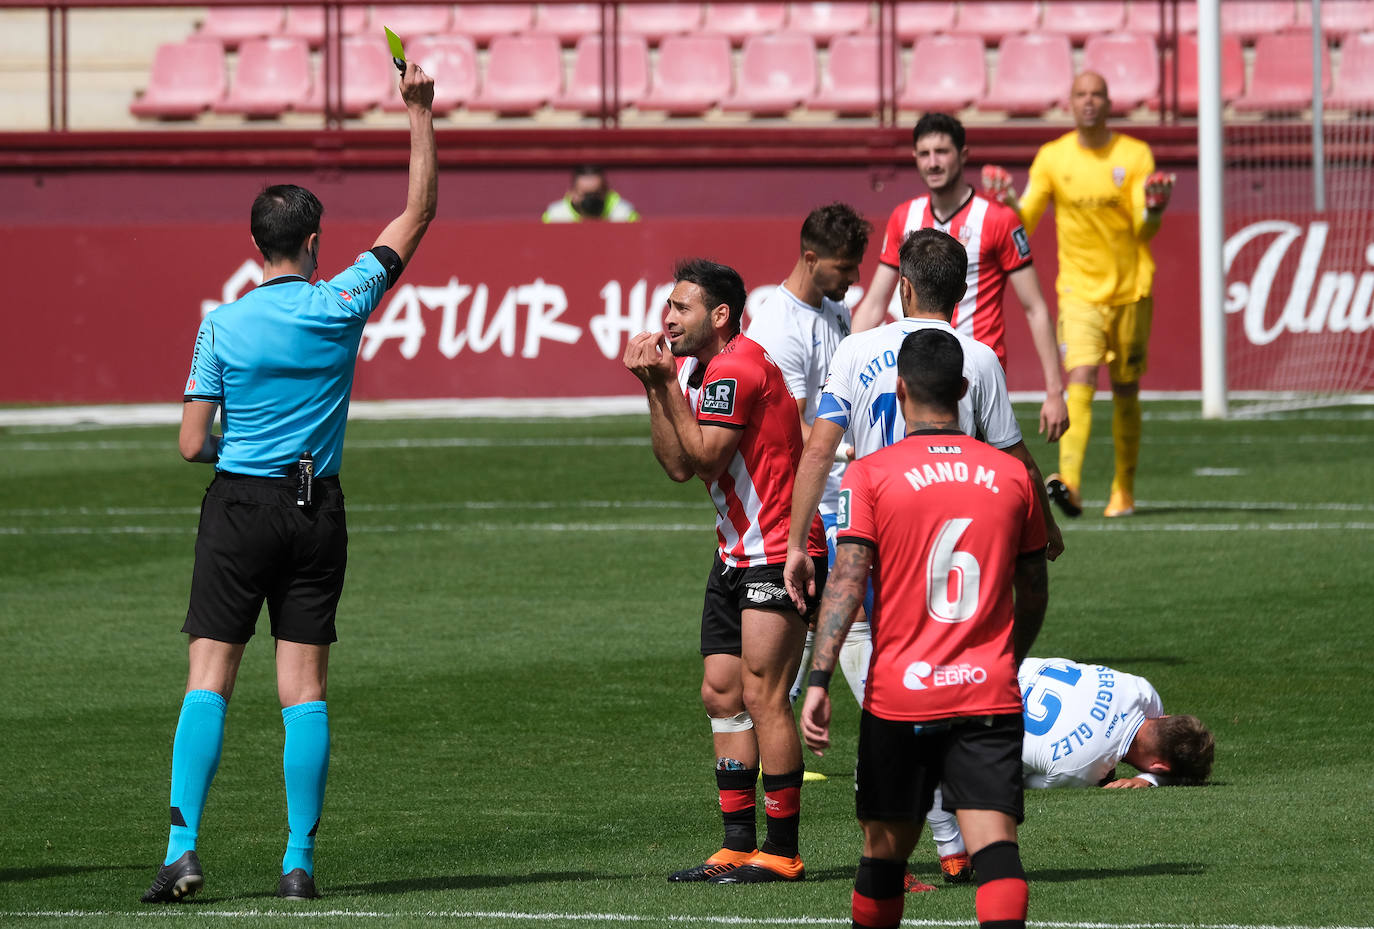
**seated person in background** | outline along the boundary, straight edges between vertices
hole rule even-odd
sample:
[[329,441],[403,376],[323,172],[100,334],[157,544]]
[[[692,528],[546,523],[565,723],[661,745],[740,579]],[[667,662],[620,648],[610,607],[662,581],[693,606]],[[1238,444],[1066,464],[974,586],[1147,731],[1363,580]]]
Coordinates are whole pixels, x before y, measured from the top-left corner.
[[587,221],[635,222],[641,219],[632,204],[611,189],[603,169],[595,165],[581,165],[573,170],[570,188],[563,198],[550,204],[542,216],[543,223],[574,223]]

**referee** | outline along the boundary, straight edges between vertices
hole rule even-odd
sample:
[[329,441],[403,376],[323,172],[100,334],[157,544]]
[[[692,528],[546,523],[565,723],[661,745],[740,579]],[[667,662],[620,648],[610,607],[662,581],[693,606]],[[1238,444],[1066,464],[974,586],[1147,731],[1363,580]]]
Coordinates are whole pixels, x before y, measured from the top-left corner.
[[[383,230],[372,247],[333,279],[312,284],[318,265],[322,206],[312,192],[289,184],[267,187],[252,204],[251,233],[265,260],[263,284],[239,300],[212,311],[200,325],[185,391],[179,447],[187,461],[214,462],[217,472],[203,499],[187,618],[182,631],[189,634],[189,676],[173,744],[168,847],[161,867],[142,900],[149,903],[183,900],[203,887],[204,877],[195,849],[203,808],[220,758],[226,709],[242,656],[265,600],[276,645],[277,684],[285,730],[284,767],[289,835],[276,896],[289,899],[316,898],[313,855],[329,761],[329,727],[325,700],[328,658],[348,555],[344,502],[338,478],[356,355],[365,322],[414,253],[437,210],[436,146],[432,120],[433,80],[411,61],[399,82],[410,125],[409,178],[405,210]],[[210,432],[217,409],[222,409],[222,436]]]

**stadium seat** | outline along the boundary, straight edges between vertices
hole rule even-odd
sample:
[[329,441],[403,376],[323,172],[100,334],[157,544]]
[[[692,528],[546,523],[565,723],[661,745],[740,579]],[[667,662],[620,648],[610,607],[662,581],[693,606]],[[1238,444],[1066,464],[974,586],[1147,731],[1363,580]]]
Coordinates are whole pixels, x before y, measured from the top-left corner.
[[[1198,110],[1198,52],[1196,35],[1185,34],[1179,36],[1179,47],[1177,52],[1178,72],[1178,97],[1179,113],[1186,115],[1195,115]],[[1244,53],[1238,35],[1222,35],[1221,40],[1221,95],[1223,104],[1229,104],[1244,92],[1245,76]],[[1167,63],[1164,74],[1164,104],[1170,105],[1172,98],[1173,67]]]
[[786,17],[786,5],[782,3],[736,3],[724,4],[707,4],[702,30],[707,33],[718,33],[727,35],[734,44],[741,45],[748,36],[777,32],[783,29]]
[[1238,35],[1244,44],[1265,36],[1294,27],[1296,20],[1295,6],[1292,0],[1247,0],[1247,2],[1225,2],[1220,4],[1221,29],[1223,33]]
[[1089,37],[1084,46],[1082,68],[1102,75],[1108,85],[1113,115],[1124,115],[1142,104],[1157,98],[1160,84],[1160,63],[1158,47],[1153,36],[1139,33],[1117,33]]
[[1341,46],[1341,67],[1335,77],[1330,97],[1325,99],[1325,106],[1332,108],[1368,112],[1374,109],[1374,30],[1346,37]]
[[730,95],[732,84],[731,42],[725,35],[668,35],[662,40],[649,94],[638,103],[638,109],[665,112],[682,115],[700,115]]
[[878,109],[880,72],[878,36],[875,32],[838,36],[830,44],[826,67],[821,76],[818,94],[807,104],[811,108],[853,115],[874,113]]
[[[1234,107],[1240,111],[1263,112],[1290,112],[1304,109],[1312,103],[1312,35],[1307,32],[1291,32],[1277,35],[1262,35],[1256,41],[1249,90],[1234,101]],[[1323,86],[1329,92],[1331,84],[1331,69],[1328,50],[1324,44],[1322,59]]]
[[[418,38],[407,45],[407,56],[418,63],[435,81],[433,113],[444,116],[476,96],[478,82],[477,49],[471,37],[458,35],[441,35]],[[382,109],[392,112],[404,111],[405,107],[395,81],[396,74],[393,69],[392,89],[382,99]]]
[[212,107],[215,112],[240,114],[252,117],[275,117],[288,110],[316,111],[322,97],[315,85],[307,42],[301,37],[273,37],[244,41],[239,50],[234,79],[226,96]]
[[905,2],[896,4],[895,25],[898,38],[905,42],[912,42],[924,36],[934,33],[950,31],[954,26],[957,8],[955,2]]
[[380,104],[394,94],[399,99],[399,74],[392,61],[391,53],[384,39],[367,36],[349,36],[344,38],[342,52],[346,65],[342,70],[342,112],[348,116],[357,116]]
[[[581,37],[575,48],[573,66],[565,92],[552,102],[556,109],[576,110],[586,114],[600,113],[602,98],[601,54],[603,46],[601,36],[594,34]],[[619,102],[622,107],[636,104],[648,92],[649,76],[649,59],[647,42],[643,36],[622,35],[618,40]],[[607,62],[607,76],[610,77],[610,63]]]
[[455,10],[453,30],[458,34],[471,37],[478,45],[486,46],[497,36],[516,34],[531,29],[534,8],[523,4],[475,4],[459,3]]
[[131,103],[130,110],[135,116],[162,118],[190,118],[206,111],[224,95],[226,80],[224,48],[217,42],[194,38],[185,42],[160,44],[157,48],[146,89],[140,97]]
[[[281,32],[281,36],[305,39],[312,48],[320,46],[324,38],[324,7],[305,5],[294,5],[287,8],[284,26]],[[341,7],[340,21],[341,33],[343,36],[361,34],[367,30],[367,9],[361,6]]]
[[1063,103],[1067,98],[1073,78],[1073,67],[1070,43],[1066,36],[1030,35],[1008,35],[1001,44],[995,74],[989,92],[978,104],[979,109],[1002,111],[1015,115],[1037,115]]
[[478,93],[468,104],[468,109],[493,111],[510,114],[529,114],[559,96],[562,91],[562,65],[560,45],[556,37],[542,33],[508,36],[496,36],[491,40],[483,83]]
[[987,2],[964,2],[960,7],[956,21],[951,31],[957,34],[970,34],[980,36],[987,44],[998,45],[1005,36],[1036,31],[1041,21],[1041,9],[1038,0],[987,0]]
[[804,33],[813,37],[819,45],[828,45],[835,37],[865,31],[873,24],[869,4],[850,2],[814,2],[810,3],[791,3],[788,8],[787,30]]
[[1070,2],[1066,0],[1047,0],[1043,9],[1041,32],[1067,35],[1074,44],[1084,43],[1089,37],[1111,33],[1121,30],[1125,19],[1125,0],[1103,0],[1099,2]]
[[245,39],[260,38],[279,33],[283,23],[284,9],[280,7],[211,7],[206,8],[205,16],[195,36],[218,41],[227,48],[237,48]]
[[552,34],[558,37],[562,44],[572,46],[583,36],[601,33],[601,7],[597,4],[542,4],[535,8],[534,31]]
[[[1162,4],[1156,0],[1131,0],[1126,13],[1125,27],[1126,31],[1150,34],[1158,36],[1160,32],[1161,7],[1168,7],[1167,3]],[[1198,20],[1197,2],[1178,2],[1177,29],[1179,33],[1196,33]]]
[[898,96],[898,106],[902,110],[956,112],[982,98],[987,88],[983,41],[974,35],[931,35],[919,39],[913,49],[903,88]]
[[653,4],[630,4],[621,6],[619,22],[621,34],[642,36],[652,45],[657,45],[665,36],[693,32],[701,26],[703,11],[699,3],[657,3]]
[[751,36],[745,41],[741,57],[739,74],[734,93],[720,103],[722,110],[747,112],[757,115],[783,115],[814,96],[818,86],[816,46],[812,36],[800,33],[783,32],[774,34]]
[[383,28],[389,28],[407,42],[425,36],[441,35],[449,31],[453,20],[452,8],[447,5],[395,5],[373,7],[369,31],[378,35],[383,35]]
[[[1335,38],[1343,38],[1349,35],[1374,30],[1374,4],[1366,0],[1321,0],[1321,22],[1323,33]],[[1297,25],[1302,28],[1311,28],[1311,7],[1309,3],[1298,3],[1297,16]]]

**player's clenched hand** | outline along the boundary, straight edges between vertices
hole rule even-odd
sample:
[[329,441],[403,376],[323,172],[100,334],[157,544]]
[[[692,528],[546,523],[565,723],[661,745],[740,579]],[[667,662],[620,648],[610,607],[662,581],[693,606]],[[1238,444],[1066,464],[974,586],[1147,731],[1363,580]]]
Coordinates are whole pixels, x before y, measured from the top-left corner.
[[1062,554],[1065,548],[1061,531],[1057,524],[1047,527],[1047,534],[1048,538],[1046,550],[1046,558],[1050,561],[1054,561]]
[[406,70],[401,79],[400,87],[402,99],[408,107],[417,106],[427,110],[432,108],[434,93],[434,80],[422,70],[415,61],[407,61]]
[[1153,786],[1150,782],[1138,777],[1118,779],[1103,785],[1104,789],[1123,789],[1146,788]]
[[813,686],[807,689],[801,714],[801,731],[804,742],[811,751],[818,756],[823,756],[830,743],[829,734],[829,726],[831,715],[831,704],[828,692],[823,687]]
[[1057,442],[1067,430],[1069,426],[1069,416],[1065,400],[1062,394],[1047,395],[1041,407],[1039,422],[1039,432],[1044,435],[1048,442]]
[[666,346],[666,340],[662,333],[643,332],[630,338],[623,357],[623,364],[646,385],[662,384],[672,379],[676,373],[676,367],[670,353],[664,350]]
[[806,596],[814,597],[816,589],[815,578],[815,567],[810,556],[804,551],[789,549],[784,570],[784,585],[799,614],[805,615],[807,611]]
[[1147,178],[1145,185],[1145,201],[1147,210],[1154,212],[1162,211],[1168,205],[1176,179],[1175,175],[1157,171]]
[[1008,170],[996,165],[984,165],[981,174],[982,185],[988,198],[1010,206],[1014,204],[1016,198],[1013,189],[1013,180]]

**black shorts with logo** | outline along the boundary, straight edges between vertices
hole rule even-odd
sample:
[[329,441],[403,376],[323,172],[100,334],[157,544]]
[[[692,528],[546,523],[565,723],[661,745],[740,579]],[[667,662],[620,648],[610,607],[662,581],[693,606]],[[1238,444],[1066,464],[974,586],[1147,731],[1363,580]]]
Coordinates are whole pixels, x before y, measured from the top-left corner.
[[335,616],[343,586],[347,559],[347,533],[343,496],[337,477],[315,478],[311,505],[297,506],[295,479],[254,477],[220,472],[207,490],[201,508],[189,609],[182,632],[231,643],[245,643],[251,638],[264,601],[267,605],[273,637],[302,644],[328,644],[336,641]]
[[856,776],[856,811],[860,820],[923,821],[932,806],[934,790],[943,784],[943,807],[950,812],[960,809],[991,810],[1006,813],[1020,823],[1024,818],[1022,766],[1023,719],[1021,713],[919,723],[884,720],[864,710],[861,717]]
[[[717,552],[707,581],[701,623],[701,655],[724,654],[740,655],[742,650],[742,610],[755,609],[782,612],[795,610],[795,606],[786,591],[783,581],[784,565],[780,564],[745,567],[728,567]],[[807,617],[816,616],[828,569],[826,556],[812,557],[816,575],[816,597],[807,599]]]

